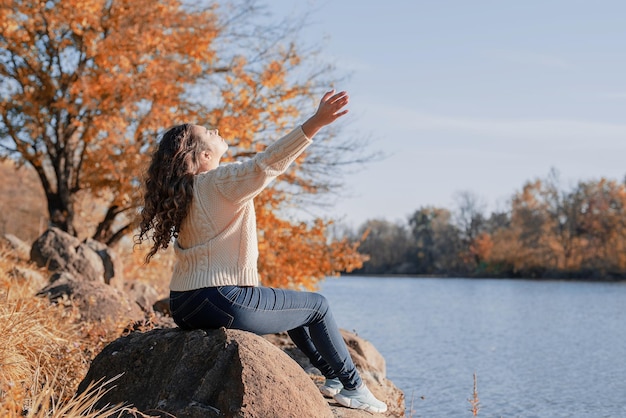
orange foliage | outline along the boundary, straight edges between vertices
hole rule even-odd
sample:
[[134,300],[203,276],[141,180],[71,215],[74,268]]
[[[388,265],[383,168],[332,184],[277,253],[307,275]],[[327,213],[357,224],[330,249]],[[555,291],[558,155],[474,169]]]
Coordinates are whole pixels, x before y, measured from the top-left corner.
[[471,243],[469,249],[470,253],[477,259],[481,261],[490,259],[491,254],[494,244],[490,235],[486,233],[480,233]]
[[611,275],[623,275],[626,269],[626,184],[601,179],[597,181],[581,182],[573,190],[565,192],[549,182],[536,181],[525,185],[522,191],[513,197],[510,227],[493,234],[493,250],[489,259],[491,263],[508,265],[514,273],[521,272],[526,275],[563,274],[589,274],[599,278]]
[[260,230],[259,239],[259,270],[263,285],[277,287],[315,289],[318,281],[326,276],[338,275],[339,270],[349,272],[362,266],[365,257],[357,252],[359,242],[353,243],[346,238],[340,240],[330,241],[327,237],[327,229],[333,222],[317,219],[310,224],[299,222],[292,223],[279,218],[273,208],[277,203],[271,189],[263,193],[255,199],[255,210],[257,214],[257,223]]

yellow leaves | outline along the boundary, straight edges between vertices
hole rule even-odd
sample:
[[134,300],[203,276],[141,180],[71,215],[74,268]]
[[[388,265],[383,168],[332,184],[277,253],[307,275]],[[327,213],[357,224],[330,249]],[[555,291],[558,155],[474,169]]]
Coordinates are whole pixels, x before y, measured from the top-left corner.
[[514,196],[511,214],[511,226],[496,233],[491,237],[493,244],[488,256],[490,262],[511,265],[514,271],[529,272],[551,271],[560,274],[579,273],[587,270],[600,277],[610,272],[623,272],[626,262],[622,249],[626,246],[624,239],[626,235],[626,185],[605,179],[601,179],[597,181],[581,182],[570,190],[562,190],[552,181],[537,181],[526,184],[522,191]]
[[469,250],[472,255],[476,257],[480,260],[487,260],[491,257],[491,252],[494,246],[494,244],[490,235],[486,233],[481,233],[476,237],[470,245]]
[[311,92],[304,86],[289,86],[285,77],[287,70],[284,61],[271,60],[263,65],[260,71],[252,65],[248,68],[249,63],[242,57],[238,57],[233,61],[229,74],[225,76],[226,87],[220,92],[225,108],[220,110],[219,114],[213,113],[211,120],[217,121],[210,124],[217,127],[226,138],[232,138],[238,141],[237,147],[246,149],[253,146],[253,134],[263,130],[268,126],[284,127],[287,121],[298,115],[298,109],[290,102],[300,96],[306,96]]
[[283,84],[285,75],[283,65],[277,61],[271,61],[266,67],[263,73],[260,78],[260,82],[264,87],[271,88]]
[[28,28],[32,27],[34,20],[30,20],[26,17],[32,12],[20,1],[15,1],[5,0],[0,7],[0,25],[3,37],[15,40],[17,44],[28,43],[30,37],[29,34]]
[[20,28],[19,22],[17,18],[13,14],[12,9],[1,7],[0,10],[0,28],[4,36],[11,37],[15,37],[17,32]]

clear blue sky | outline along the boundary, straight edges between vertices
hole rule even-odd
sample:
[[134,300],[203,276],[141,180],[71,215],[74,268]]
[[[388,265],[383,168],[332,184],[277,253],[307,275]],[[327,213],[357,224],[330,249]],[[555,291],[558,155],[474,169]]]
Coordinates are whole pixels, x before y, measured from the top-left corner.
[[336,65],[338,74],[353,74],[340,88],[352,94],[347,134],[370,134],[373,148],[383,150],[388,157],[346,178],[349,194],[323,215],[341,219],[348,225],[357,226],[367,219],[380,218],[400,222],[421,206],[432,205],[453,209],[455,193],[469,190],[484,199],[490,209],[504,208],[509,198],[529,180],[546,177],[552,167],[559,170],[564,186],[603,177],[623,181],[626,169],[626,1],[578,0],[473,1],[373,0],[314,0],[304,1],[276,0],[267,2],[278,16],[310,12],[310,25],[302,31],[306,43],[322,45],[324,58]]

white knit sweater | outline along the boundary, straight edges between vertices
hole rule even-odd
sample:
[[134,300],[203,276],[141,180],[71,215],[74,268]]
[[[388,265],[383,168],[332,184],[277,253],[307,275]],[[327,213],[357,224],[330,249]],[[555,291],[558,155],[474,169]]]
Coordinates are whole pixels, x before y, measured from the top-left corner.
[[228,285],[255,286],[259,283],[257,267],[258,250],[255,214],[253,200],[273,179],[285,171],[288,167],[312,142],[298,127],[246,162],[221,165],[215,169],[195,176],[194,181],[194,195],[187,215],[181,226],[179,236],[174,245],[176,260],[169,289],[176,291],[184,291],[207,287]]

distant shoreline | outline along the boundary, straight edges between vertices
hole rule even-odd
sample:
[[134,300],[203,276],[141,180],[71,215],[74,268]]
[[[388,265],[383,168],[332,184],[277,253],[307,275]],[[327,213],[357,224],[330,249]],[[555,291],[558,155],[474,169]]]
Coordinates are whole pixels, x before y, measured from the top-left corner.
[[399,274],[385,273],[379,274],[343,273],[339,275],[342,278],[359,277],[364,278],[395,278],[418,279],[434,278],[441,279],[456,279],[479,280],[505,280],[540,281],[586,282],[617,283],[626,282],[626,277],[620,278],[592,278],[560,277],[556,276],[552,277],[521,277],[499,276],[466,276],[450,275],[434,274],[430,275],[416,274]]

